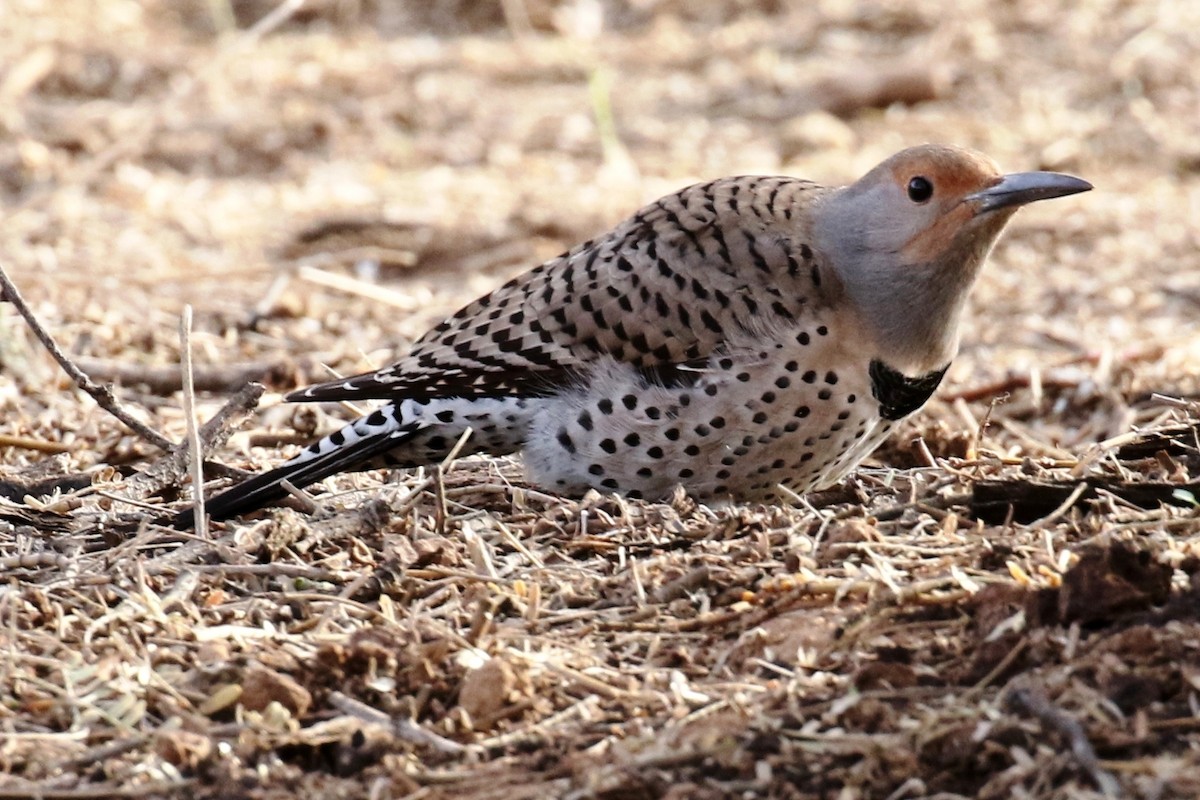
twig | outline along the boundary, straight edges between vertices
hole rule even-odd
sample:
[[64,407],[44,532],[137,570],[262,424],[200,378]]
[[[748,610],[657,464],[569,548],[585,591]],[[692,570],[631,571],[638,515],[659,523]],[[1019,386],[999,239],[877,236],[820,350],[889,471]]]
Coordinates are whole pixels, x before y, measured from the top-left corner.
[[660,587],[654,594],[654,602],[662,604],[681,598],[701,587],[709,583],[712,577],[712,572],[708,564],[701,564],[678,578]]
[[[200,450],[205,457],[217,447],[224,443],[256,405],[264,390],[262,384],[252,383],[247,385],[227,402],[210,420],[200,427],[199,436],[202,443]],[[147,496],[167,486],[176,484],[187,471],[187,463],[190,449],[183,446],[172,447],[168,454],[125,482],[131,496]]]
[[0,265],[0,296],[13,305],[37,337],[76,385],[94,399],[100,407],[107,411],[123,423],[132,431],[161,450],[170,451],[174,445],[170,440],[133,416],[120,405],[110,387],[97,384],[68,358],[38,320],[2,267]]
[[6,434],[0,434],[0,447],[10,447],[51,454],[58,454],[71,451],[71,447],[65,444],[26,437]]
[[193,507],[195,532],[198,538],[207,539],[207,520],[204,511],[205,501],[203,487],[203,455],[201,441],[195,420],[195,395],[190,336],[191,334],[193,311],[190,304],[185,304],[180,321],[180,334],[181,356],[180,370],[182,381],[182,401],[186,424],[188,449],[190,454],[189,467],[192,483]]
[[302,281],[374,301],[405,311],[418,311],[425,305],[421,301],[410,294],[392,289],[367,281],[306,265],[298,268],[297,275]]
[[[960,399],[971,402],[990,398],[994,396],[1032,387],[1035,376],[1031,370],[1015,373],[993,381],[943,394],[942,399],[949,401]],[[1070,389],[1079,385],[1085,374],[1070,369],[1075,367],[1092,366],[1101,363],[1104,354],[1093,352],[1067,359],[1053,366],[1048,377],[1043,373],[1039,381],[1042,388]],[[1146,346],[1130,348],[1116,354],[1116,362],[1123,365],[1159,359],[1164,351],[1163,345],[1155,343]]]
[[392,717],[372,707],[338,691],[333,691],[329,697],[329,704],[343,713],[370,724],[378,725],[390,730],[397,737],[415,744],[428,746],[442,753],[457,755],[467,751],[467,746],[441,736],[423,728],[414,720]]
[[983,691],[1008,670],[1029,646],[1028,638],[1021,638],[999,662],[983,677],[963,695],[962,703],[974,702],[976,698],[982,695]]
[[302,512],[310,515],[316,512],[320,507],[313,497],[302,489],[295,486],[289,481],[285,479],[280,479],[280,487],[288,493],[299,505]]
[[533,747],[548,741],[554,728],[577,717],[589,720],[596,713],[599,704],[597,695],[590,694],[573,704],[538,721],[526,728],[511,731],[479,741],[475,746],[490,751],[519,746]]
[[[328,569],[301,564],[274,563],[258,564],[245,564],[219,563],[217,564],[188,564],[187,569],[198,574],[213,573],[224,575],[239,575],[262,576],[273,578],[297,578],[315,582],[331,582],[345,580],[348,574]],[[147,575],[154,575],[175,571],[175,566],[156,566],[152,564],[147,567]]]
[[[141,386],[154,395],[168,396],[183,388],[179,369],[173,366],[153,366],[88,358],[78,358],[75,362],[95,380],[129,386]],[[271,380],[271,375],[282,375],[287,368],[283,362],[257,362],[237,365],[193,365],[193,380],[195,390],[201,392],[224,392],[235,391],[251,381]]]
[[186,778],[178,781],[162,781],[127,787],[117,786],[112,784],[77,788],[56,787],[32,783],[25,787],[0,787],[0,800],[82,800],[108,800],[112,798],[158,797],[175,796],[195,783],[194,779]]
[[[969,402],[993,399],[1001,395],[1010,395],[1019,390],[1032,388],[1033,382],[1032,372],[1028,371],[1023,373],[1008,375],[998,380],[965,388],[947,395],[943,399],[950,402],[960,399]],[[1048,377],[1043,376],[1039,383],[1044,388],[1050,387],[1057,390],[1077,388],[1086,376],[1082,374],[1059,375],[1056,371]]]
[[148,737],[143,735],[138,735],[114,740],[88,750],[73,757],[67,758],[54,762],[51,766],[52,771],[47,774],[57,774],[62,771],[80,766],[100,763],[135,749],[144,745]]
[[1117,797],[1121,795],[1121,789],[1114,777],[1100,767],[1098,758],[1080,722],[1054,705],[1039,688],[1028,685],[1011,687],[1005,698],[1008,705],[1018,711],[1034,715],[1043,725],[1060,733],[1069,743],[1072,755],[1106,797]]
[[1089,487],[1087,482],[1084,481],[1079,483],[1069,495],[1049,514],[1031,523],[1029,523],[1031,527],[1047,527],[1065,515],[1083,495]]

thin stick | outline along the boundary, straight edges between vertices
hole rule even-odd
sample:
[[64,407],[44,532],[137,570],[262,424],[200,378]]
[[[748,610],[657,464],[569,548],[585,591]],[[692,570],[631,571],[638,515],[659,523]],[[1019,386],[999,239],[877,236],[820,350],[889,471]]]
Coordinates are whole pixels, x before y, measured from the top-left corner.
[[467,746],[441,736],[434,732],[427,730],[414,720],[390,716],[364,703],[338,691],[333,691],[329,697],[329,704],[343,713],[370,724],[378,725],[390,730],[398,738],[415,744],[428,746],[439,752],[458,755],[468,750]]
[[[181,389],[181,376],[178,368],[174,365],[160,366],[113,362],[99,359],[80,357],[75,362],[95,380],[128,386],[137,385],[156,395],[169,396]],[[196,391],[221,392],[230,392],[238,390],[248,382],[269,380],[270,373],[284,369],[282,362],[258,362],[254,363],[223,365],[193,364],[193,380]]]
[[69,452],[71,447],[62,443],[48,441],[21,436],[5,434],[0,434],[0,447],[11,447],[45,453],[54,454]]
[[310,266],[301,266],[296,274],[301,280],[321,286],[386,304],[404,311],[418,311],[423,305],[421,301],[406,293],[389,289],[380,285]]
[[110,386],[96,384],[64,354],[53,338],[39,322],[1,265],[0,267],[0,296],[13,305],[29,326],[39,340],[78,387],[93,398],[99,406],[114,416],[140,437],[164,451],[168,451],[174,446],[171,441],[133,416],[119,404]]
[[1088,488],[1088,483],[1085,481],[1077,485],[1068,497],[1053,511],[1049,514],[1029,524],[1031,528],[1037,528],[1049,525],[1057,521],[1071,509]]
[[203,453],[198,429],[195,417],[195,404],[194,381],[190,340],[193,312],[191,305],[187,304],[183,309],[180,324],[182,394],[184,412],[187,429],[187,438],[190,457],[189,464],[193,493],[194,527],[196,536],[201,539],[207,539],[207,522],[204,506],[205,501],[203,489]]
[[1040,688],[1030,683],[1022,683],[1011,687],[1005,696],[1006,702],[1016,710],[1033,715],[1045,726],[1056,731],[1066,739],[1070,746],[1071,754],[1093,781],[1105,797],[1121,797],[1121,788],[1113,776],[1103,769],[1082,725],[1073,717],[1053,704]]

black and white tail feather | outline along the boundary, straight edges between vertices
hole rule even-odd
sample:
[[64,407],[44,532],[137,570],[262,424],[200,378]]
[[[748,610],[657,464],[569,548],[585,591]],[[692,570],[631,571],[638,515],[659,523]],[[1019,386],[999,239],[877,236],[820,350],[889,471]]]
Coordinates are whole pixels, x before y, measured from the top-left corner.
[[[428,426],[425,422],[418,421],[381,428],[367,424],[369,417],[363,417],[315,443],[282,465],[247,480],[206,501],[205,512],[211,519],[222,520],[255,510],[286,498],[289,493],[283,486],[285,481],[294,488],[302,488],[338,473],[358,469],[412,439]],[[174,527],[189,528],[194,524],[192,508],[175,516]]]
[[[388,403],[316,442],[279,467],[245,481],[207,500],[205,510],[210,519],[221,520],[247,513],[288,497],[285,481],[295,488],[302,488],[338,473],[383,467],[403,468],[438,463],[456,449],[458,441],[469,427],[473,432],[460,455],[484,452],[501,455],[517,451],[525,441],[529,420],[527,400],[519,397],[452,398],[408,399]],[[194,513],[190,509],[177,515],[173,523],[178,529],[192,526]]]

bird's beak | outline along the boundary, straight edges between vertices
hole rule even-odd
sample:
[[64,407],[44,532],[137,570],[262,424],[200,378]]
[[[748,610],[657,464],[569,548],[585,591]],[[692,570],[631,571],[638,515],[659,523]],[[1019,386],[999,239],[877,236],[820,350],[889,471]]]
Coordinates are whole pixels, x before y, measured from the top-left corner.
[[967,196],[965,200],[976,204],[979,214],[1003,208],[1018,206],[1041,200],[1070,195],[1090,190],[1094,187],[1088,182],[1069,175],[1050,172],[1025,172],[1005,175],[996,184]]

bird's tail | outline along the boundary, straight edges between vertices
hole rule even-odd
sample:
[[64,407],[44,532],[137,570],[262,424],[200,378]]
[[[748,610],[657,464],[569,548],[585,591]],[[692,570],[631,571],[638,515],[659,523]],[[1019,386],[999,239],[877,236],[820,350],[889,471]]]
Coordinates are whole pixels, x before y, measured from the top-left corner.
[[[258,509],[288,497],[288,491],[282,486],[285,481],[295,488],[301,488],[342,471],[351,471],[403,444],[426,427],[425,423],[417,421],[386,425],[370,424],[376,418],[369,416],[356,420],[307,448],[298,455],[278,467],[244,481],[206,501],[204,510],[211,519],[222,520]],[[172,525],[178,529],[192,528],[194,524],[194,510],[188,509],[175,516]]]

